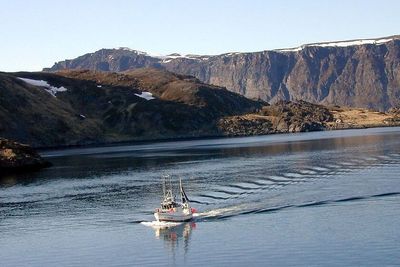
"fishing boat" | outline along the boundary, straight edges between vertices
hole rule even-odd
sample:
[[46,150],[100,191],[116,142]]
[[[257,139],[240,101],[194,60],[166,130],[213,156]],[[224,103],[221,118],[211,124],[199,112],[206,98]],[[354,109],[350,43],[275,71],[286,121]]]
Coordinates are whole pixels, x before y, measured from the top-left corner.
[[179,184],[180,198],[180,202],[176,201],[172,188],[171,176],[163,176],[163,199],[160,208],[156,208],[154,215],[157,221],[172,222],[179,222],[190,221],[193,217],[193,213],[196,211],[190,205],[189,200],[183,188],[181,178]]

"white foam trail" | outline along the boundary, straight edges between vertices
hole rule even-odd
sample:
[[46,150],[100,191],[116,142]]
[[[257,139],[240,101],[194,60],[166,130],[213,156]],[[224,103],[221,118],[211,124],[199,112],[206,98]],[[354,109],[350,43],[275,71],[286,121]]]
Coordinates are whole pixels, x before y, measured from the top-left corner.
[[271,176],[267,176],[267,177],[272,179],[275,180],[279,181],[280,182],[285,182],[290,180],[292,179],[281,176],[269,175]]
[[354,166],[355,164],[351,162],[342,162],[341,164],[344,166]]
[[325,164],[325,167],[332,169],[339,168],[341,168],[341,166],[337,164]]
[[255,182],[266,185],[270,185],[275,183],[269,180],[256,180]]
[[315,167],[310,168],[317,171],[326,171],[330,170],[327,168],[315,166]]
[[155,228],[153,229],[158,229],[174,227],[179,225],[183,223],[181,222],[170,222],[152,221],[145,221],[140,223],[145,226]]
[[375,161],[377,159],[373,157],[366,157],[363,159],[371,161]]
[[215,217],[223,215],[231,212],[238,211],[242,209],[241,204],[240,206],[236,206],[224,208],[221,208],[200,213],[197,214],[198,217]]
[[391,159],[391,157],[383,155],[379,156],[377,156],[377,158],[386,160],[387,159]]

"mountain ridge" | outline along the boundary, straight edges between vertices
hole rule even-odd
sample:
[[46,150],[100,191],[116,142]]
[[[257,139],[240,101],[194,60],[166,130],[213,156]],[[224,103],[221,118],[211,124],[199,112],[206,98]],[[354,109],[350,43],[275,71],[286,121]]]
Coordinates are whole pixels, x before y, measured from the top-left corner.
[[384,111],[400,105],[400,35],[395,35],[387,37],[329,42],[313,43],[290,49],[268,50],[257,52],[234,52],[217,55],[189,55],[171,54],[167,56],[155,56],[134,50],[122,49],[102,49],[71,60],[61,61],[44,71],[55,71],[65,69],[84,69],[119,72],[146,67],[163,69],[181,74],[194,76],[205,83],[221,86],[252,99],[260,99],[274,103],[281,100],[303,100],[318,104],[331,104],[344,106],[368,108]]
[[377,38],[363,38],[344,40],[328,41],[309,43],[298,46],[297,47],[287,48],[278,49],[266,50],[264,51],[277,51],[279,52],[283,50],[288,50],[286,51],[295,50],[302,48],[316,46],[320,46],[331,47],[340,46],[342,47],[347,45],[348,46],[355,45],[376,44],[384,43],[396,39],[400,39],[400,35],[392,35],[390,36],[383,37]]
[[[268,49],[256,51],[248,51],[244,52],[234,51],[226,52],[218,54],[186,54],[177,52],[173,52],[165,55],[159,54],[154,54],[139,50],[134,49],[127,47],[120,47],[102,48],[93,52],[87,53],[81,56],[89,55],[94,54],[103,50],[121,50],[131,52],[140,55],[161,59],[166,59],[166,60],[178,58],[187,58],[192,59],[199,58],[197,59],[219,56],[227,55],[244,54],[256,53],[269,52],[280,52],[292,50],[302,48],[315,46],[319,46],[331,44],[330,47],[335,47],[335,44],[342,43],[347,43],[359,41],[362,43],[359,45],[370,44],[378,44],[382,42],[379,42],[385,40],[389,41],[399,39],[400,41],[400,34],[397,35],[392,35],[383,37],[373,38],[361,38],[341,40],[326,41],[301,44],[301,45],[293,47],[280,48]],[[51,71],[52,67],[45,67],[42,71]],[[71,59],[66,59],[58,62],[66,61],[70,61],[76,58]],[[370,41],[371,43],[367,42]]]

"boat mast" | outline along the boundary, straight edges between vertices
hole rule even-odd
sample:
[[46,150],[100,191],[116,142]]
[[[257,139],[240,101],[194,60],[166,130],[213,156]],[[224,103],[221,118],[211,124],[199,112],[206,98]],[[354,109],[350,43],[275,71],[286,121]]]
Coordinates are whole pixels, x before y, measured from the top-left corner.
[[166,195],[166,176],[164,175],[162,176],[163,180],[162,186],[163,190],[163,199],[165,199]]
[[174,199],[174,195],[172,189],[172,185],[171,176],[168,175],[169,179],[169,186],[170,196],[173,200]]
[[183,191],[181,177],[180,180],[180,191],[181,203],[184,203],[183,196]]
[[171,176],[169,175],[164,175],[162,176],[163,180],[163,201],[170,199],[170,200],[175,201],[175,197],[172,188]]

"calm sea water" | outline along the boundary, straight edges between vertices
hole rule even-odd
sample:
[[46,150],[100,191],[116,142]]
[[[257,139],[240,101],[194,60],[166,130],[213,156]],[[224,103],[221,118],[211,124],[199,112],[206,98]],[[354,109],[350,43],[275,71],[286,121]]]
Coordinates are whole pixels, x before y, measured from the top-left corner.
[[[252,266],[400,266],[400,128],[377,128],[362,130],[353,130],[253,137],[171,142],[48,151],[42,154],[54,163],[54,167],[29,175],[8,176],[0,180],[0,266]],[[173,226],[154,224],[152,212],[159,204],[161,191],[160,178],[162,174],[170,174],[177,178],[182,177],[188,196],[199,213],[193,222]]]

